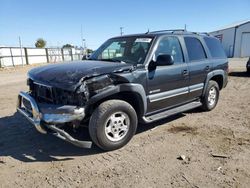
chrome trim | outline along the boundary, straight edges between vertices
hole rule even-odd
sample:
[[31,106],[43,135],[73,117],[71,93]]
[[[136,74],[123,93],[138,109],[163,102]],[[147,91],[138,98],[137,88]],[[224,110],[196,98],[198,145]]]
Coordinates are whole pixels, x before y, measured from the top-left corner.
[[172,90],[159,93],[155,94],[153,94],[149,95],[149,100],[150,102],[154,102],[162,100],[173,97],[185,94],[196,91],[201,90],[204,88],[204,83],[199,83],[201,84],[197,84],[187,87],[180,88]]
[[59,124],[63,123],[70,122],[77,120],[81,121],[85,116],[84,108],[77,108],[79,109],[74,109],[73,113],[69,113],[57,114],[44,113],[42,114],[42,118],[46,123],[53,124]]
[[196,91],[201,90],[204,88],[204,83],[199,83],[201,84],[197,84],[190,86],[189,87],[189,91],[192,92]]
[[[78,140],[74,138],[62,129],[58,128],[55,124],[57,124],[74,121],[75,120],[82,120],[85,116],[85,110],[84,108],[80,108],[73,106],[66,106],[70,108],[70,109],[71,110],[59,113],[57,107],[53,108],[53,106],[48,106],[47,111],[43,109],[40,110],[38,105],[34,99],[27,93],[21,91],[18,96],[17,107],[17,111],[20,113],[30,121],[40,133],[46,134],[48,132],[41,126],[41,121],[45,121],[47,123],[51,123],[49,124],[45,124],[46,127],[54,131],[53,135],[54,135],[61,139],[69,142],[79,147],[86,148],[90,148],[93,142],[89,141],[84,141]],[[23,98],[25,98],[30,104],[32,109],[31,112],[23,106]],[[49,112],[55,112],[53,113],[47,113]]]
[[185,87],[181,88],[172,90],[159,93],[150,95],[149,94],[149,98],[150,102],[155,102],[161,100],[162,100],[173,97],[180,95],[186,94],[190,91],[188,91],[188,87]]
[[[35,101],[29,94],[21,91],[18,96],[17,111],[19,112],[27,118],[35,127],[40,133],[46,134],[48,132],[42,128],[40,123],[41,121],[39,109],[36,102]],[[30,114],[23,108],[22,107],[22,98],[24,98],[28,101],[30,102],[32,109],[32,114]]]

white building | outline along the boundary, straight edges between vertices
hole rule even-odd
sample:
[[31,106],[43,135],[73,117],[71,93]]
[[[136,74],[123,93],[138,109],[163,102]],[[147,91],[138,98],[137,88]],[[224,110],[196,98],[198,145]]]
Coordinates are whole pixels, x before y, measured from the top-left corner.
[[216,31],[210,32],[210,34],[220,39],[227,55],[229,57],[250,57],[250,20],[240,22],[221,28]]

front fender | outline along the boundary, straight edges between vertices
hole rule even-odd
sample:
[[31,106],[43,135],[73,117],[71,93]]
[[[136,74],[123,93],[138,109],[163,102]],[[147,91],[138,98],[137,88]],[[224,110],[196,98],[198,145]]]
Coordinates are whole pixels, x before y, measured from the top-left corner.
[[141,111],[144,115],[146,113],[147,107],[146,94],[143,86],[139,84],[129,83],[122,83],[124,84],[119,84],[109,88],[97,94],[92,97],[87,101],[86,106],[88,108],[92,105],[96,103],[101,100],[113,95],[118,94],[122,92],[129,92],[137,94],[140,97],[142,105],[141,103],[140,107]]

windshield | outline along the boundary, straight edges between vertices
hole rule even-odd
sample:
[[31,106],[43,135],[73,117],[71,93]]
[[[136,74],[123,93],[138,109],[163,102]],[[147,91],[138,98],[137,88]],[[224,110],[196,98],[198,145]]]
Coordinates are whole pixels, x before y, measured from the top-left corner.
[[117,62],[133,64],[135,65],[144,63],[146,57],[152,42],[152,38],[148,37],[141,38],[137,37],[120,37],[122,38],[117,38],[111,39],[107,41],[97,50],[91,55],[89,59],[92,60],[99,60]]

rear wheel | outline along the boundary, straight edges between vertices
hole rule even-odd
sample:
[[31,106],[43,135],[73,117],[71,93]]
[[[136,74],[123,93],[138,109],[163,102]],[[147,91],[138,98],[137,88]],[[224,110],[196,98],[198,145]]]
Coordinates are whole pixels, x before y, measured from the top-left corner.
[[128,103],[124,101],[120,100],[109,100],[100,104],[94,111],[90,119],[89,128],[89,132],[92,139],[95,144],[102,149],[107,151],[116,149],[120,148],[128,143],[135,133],[137,126],[137,116],[135,111],[133,107]]
[[202,100],[202,107],[205,111],[209,111],[215,108],[217,104],[219,97],[219,88],[218,83],[212,80],[210,80],[206,89],[205,94]]

